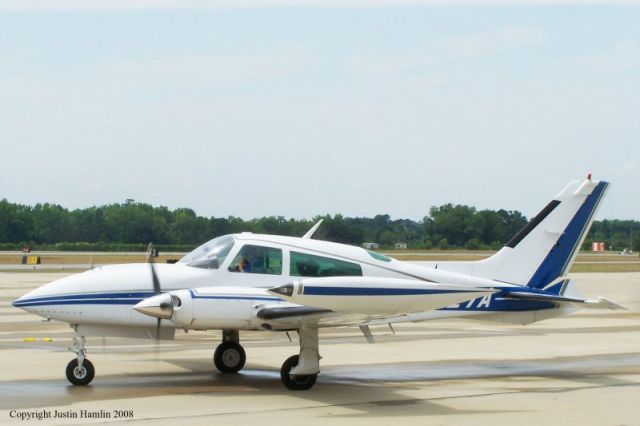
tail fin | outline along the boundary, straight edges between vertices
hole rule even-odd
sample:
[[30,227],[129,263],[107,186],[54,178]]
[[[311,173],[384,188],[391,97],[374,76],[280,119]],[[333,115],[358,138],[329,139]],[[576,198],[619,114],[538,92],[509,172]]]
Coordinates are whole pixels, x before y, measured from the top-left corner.
[[567,273],[577,254],[591,226],[596,209],[602,200],[609,184],[603,181],[594,181],[590,179],[572,182],[564,189],[496,254],[490,258],[474,263],[471,271],[472,275],[508,283],[522,285],[537,289],[543,289],[557,284],[557,280]]

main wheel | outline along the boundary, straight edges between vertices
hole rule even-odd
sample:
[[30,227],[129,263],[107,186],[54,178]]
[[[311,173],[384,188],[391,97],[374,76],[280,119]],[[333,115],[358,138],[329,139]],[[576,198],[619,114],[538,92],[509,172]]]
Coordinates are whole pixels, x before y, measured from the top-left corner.
[[289,372],[298,365],[299,359],[299,355],[294,355],[287,359],[283,364],[281,370],[281,379],[285,387],[291,390],[309,390],[315,383],[317,378],[317,374],[307,375],[293,375]]
[[215,349],[213,360],[214,360],[214,364],[218,370],[224,373],[236,373],[244,367],[246,360],[246,355],[244,349],[240,344],[233,342],[223,342]]
[[95,370],[93,364],[89,360],[85,358],[82,363],[82,367],[78,367],[78,360],[74,359],[69,362],[66,368],[66,376],[69,381],[74,385],[84,386],[90,383],[93,379],[95,374]]

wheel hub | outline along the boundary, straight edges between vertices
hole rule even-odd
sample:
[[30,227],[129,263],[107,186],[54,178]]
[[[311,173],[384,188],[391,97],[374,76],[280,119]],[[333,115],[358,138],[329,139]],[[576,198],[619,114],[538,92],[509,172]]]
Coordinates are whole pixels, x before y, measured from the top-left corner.
[[234,349],[229,349],[225,351],[224,352],[222,358],[223,361],[226,366],[232,367],[236,365],[240,362],[240,355],[238,351]]
[[75,367],[73,371],[74,376],[78,379],[82,379],[86,377],[87,373],[87,371],[85,367]]

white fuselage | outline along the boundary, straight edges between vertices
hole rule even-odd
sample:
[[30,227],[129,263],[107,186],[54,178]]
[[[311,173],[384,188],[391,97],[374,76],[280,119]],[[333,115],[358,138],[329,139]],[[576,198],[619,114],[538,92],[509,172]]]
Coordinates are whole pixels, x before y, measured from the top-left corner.
[[[264,290],[292,282],[301,278],[292,262],[292,253],[317,256],[327,259],[334,259],[358,265],[362,277],[376,277],[488,288],[509,285],[490,280],[390,259],[379,258],[360,248],[316,240],[266,235],[239,234],[233,236],[235,242],[217,268],[211,269],[190,266],[184,263],[155,265],[155,270],[163,292],[186,289],[218,288],[215,295],[207,295],[200,291],[188,308],[194,328],[170,321],[163,321],[161,326],[177,328],[259,329],[263,323],[255,315],[255,310],[266,304],[291,304]],[[60,279],[36,289],[16,301],[14,305],[44,317],[69,323],[75,326],[101,327],[99,333],[109,334],[109,328],[144,328],[155,327],[157,319],[135,311],[131,308],[141,301],[154,295],[150,264],[126,264],[102,267]],[[244,273],[230,270],[239,252],[246,245],[281,250],[279,273]],[[203,317],[205,311],[214,314],[205,321],[193,322]],[[462,314],[469,315],[488,312],[475,310],[468,310]],[[451,315],[443,310],[442,317]]]

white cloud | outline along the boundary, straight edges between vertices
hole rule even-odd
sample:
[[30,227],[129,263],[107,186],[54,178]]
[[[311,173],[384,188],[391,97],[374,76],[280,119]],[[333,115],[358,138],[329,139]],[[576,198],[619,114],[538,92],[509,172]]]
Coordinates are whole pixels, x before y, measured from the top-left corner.
[[380,75],[401,73],[409,70],[424,63],[424,59],[414,56],[384,55],[382,56],[359,56],[351,58],[348,62],[348,66],[354,71],[364,74]]
[[395,75],[399,79],[406,79],[413,88],[418,88],[422,90],[430,90],[443,84],[443,79],[432,74],[437,73],[442,73],[440,67],[453,61],[482,58],[491,55],[514,52],[527,46],[543,42],[547,36],[547,32],[541,29],[522,26],[508,26],[490,30],[439,39],[429,43],[420,52],[402,54],[362,55],[353,56],[346,64],[353,72],[363,76],[388,78]]
[[540,29],[521,26],[509,26],[482,32],[467,34],[448,38],[437,42],[436,46],[447,52],[449,56],[461,58],[469,58],[480,57],[499,53],[523,47],[529,45],[537,44],[545,40],[546,36],[546,32]]
[[214,8],[218,7],[231,8],[292,7],[343,8],[364,8],[445,5],[500,5],[509,6],[532,5],[591,5],[595,4],[612,5],[618,4],[635,5],[640,5],[640,0],[3,0],[0,4],[0,10],[26,11],[33,10],[116,10],[194,8]]
[[86,67],[79,67],[67,73],[63,76],[43,74],[31,75],[17,75],[10,71],[0,70],[0,92],[5,100],[22,103],[40,104],[43,99],[64,99],[90,97],[96,101],[101,100],[120,101],[125,98],[146,93],[163,93],[167,90],[172,91],[189,91],[193,93],[212,88],[239,88],[246,84],[258,84],[263,87],[272,81],[282,81],[302,70],[312,62],[312,58],[301,52],[266,52],[258,54],[201,55],[164,56],[143,58],[129,62],[99,62]]
[[617,177],[624,178],[636,178],[640,173],[640,162],[635,160],[629,161],[621,165],[621,167],[614,172]]
[[578,57],[568,62],[568,66],[572,68],[579,68],[580,71],[591,71],[604,74],[622,74],[628,72],[636,72],[640,71],[640,43],[633,41],[624,41],[611,46],[606,52]]
[[139,61],[109,65],[105,73],[119,79],[142,81],[150,79],[156,81],[182,81],[194,85],[202,84],[215,85],[251,80],[258,80],[288,76],[302,69],[310,59],[302,55],[271,53],[261,54],[242,54],[164,57],[147,59]]

